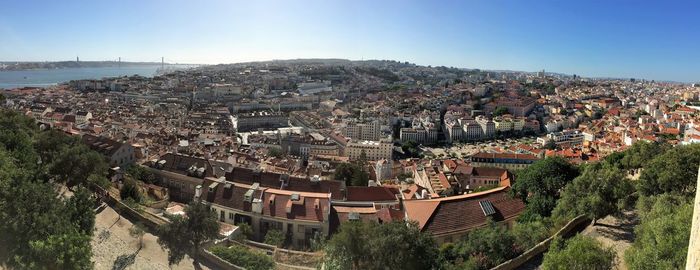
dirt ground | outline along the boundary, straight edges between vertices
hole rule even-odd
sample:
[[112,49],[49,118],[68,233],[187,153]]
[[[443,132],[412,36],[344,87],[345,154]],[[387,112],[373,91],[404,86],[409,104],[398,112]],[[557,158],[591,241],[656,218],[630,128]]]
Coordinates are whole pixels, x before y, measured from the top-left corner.
[[132,270],[139,269],[163,269],[209,269],[204,266],[195,267],[191,258],[186,256],[178,265],[174,265],[170,268],[167,259],[167,251],[162,249],[157,242],[157,237],[149,233],[145,233],[143,237],[143,248],[139,251],[139,242],[138,238],[130,235],[129,230],[133,225],[130,221],[125,218],[119,218],[119,216],[112,208],[108,207],[96,215],[95,232],[92,240],[93,254],[93,259],[95,263],[95,269],[128,269]]
[[632,211],[623,212],[623,217],[617,218],[612,216],[608,216],[604,219],[598,220],[596,225],[587,227],[582,233],[595,239],[602,243],[606,247],[612,248],[616,254],[615,265],[616,269],[623,270],[628,269],[624,262],[624,253],[631,245],[634,240],[634,227],[639,221],[637,215]]

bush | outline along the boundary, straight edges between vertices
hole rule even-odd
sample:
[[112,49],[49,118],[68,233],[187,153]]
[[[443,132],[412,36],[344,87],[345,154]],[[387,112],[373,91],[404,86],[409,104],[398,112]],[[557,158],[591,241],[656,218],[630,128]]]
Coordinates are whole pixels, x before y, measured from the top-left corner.
[[526,204],[526,210],[518,220],[525,221],[535,219],[539,216],[544,217],[550,216],[552,211],[556,205],[556,201],[560,198],[560,193],[564,188],[568,184],[579,175],[578,168],[561,157],[550,157],[537,161],[530,166],[517,172],[514,183],[511,190],[512,194],[522,199]]
[[340,269],[402,269],[406,270],[431,269],[437,269],[439,265],[439,251],[432,238],[428,233],[421,232],[416,221],[408,224],[404,222],[392,222],[386,223],[350,221],[342,223],[338,231],[331,239],[326,242],[324,250],[324,268],[329,270]]
[[125,201],[128,197],[132,199],[136,202],[140,202],[142,198],[137,184],[134,180],[129,178],[125,178],[124,183],[120,190],[120,198]]
[[635,227],[635,242],[625,253],[625,261],[630,269],[682,269],[685,263],[690,232],[690,228],[693,212],[693,205],[691,199],[679,196],[665,194],[659,196],[643,197],[638,201],[637,210],[640,216],[640,224]]
[[251,239],[251,237],[253,233],[251,226],[249,224],[242,222],[240,222],[236,225],[240,231],[240,233],[236,236],[235,240],[239,241],[243,242],[242,241]]
[[252,251],[247,248],[237,245],[233,245],[229,247],[219,246],[212,247],[210,251],[217,256],[226,261],[249,270],[265,270],[274,269],[275,263],[270,257],[262,253]]
[[609,248],[602,247],[601,244],[594,239],[579,234],[572,238],[566,241],[560,238],[556,238],[550,246],[550,250],[545,254],[542,266],[544,270],[557,269],[586,270],[601,270],[612,269],[615,253]]
[[[458,269],[489,269],[507,260],[517,256],[518,252],[516,249],[516,239],[508,228],[492,222],[485,227],[474,230],[468,233],[463,240],[455,244],[453,248],[447,246],[443,247],[445,253],[443,257],[453,262]],[[469,265],[477,266],[475,268]]]
[[696,182],[698,170],[698,164],[700,164],[700,145],[695,144],[675,147],[656,157],[645,165],[638,182],[638,189],[641,194],[647,196],[665,193],[672,193],[687,196],[691,196],[695,194]]
[[156,175],[147,169],[138,165],[131,165],[127,170],[127,174],[131,175],[133,178],[145,182],[143,183],[152,184],[156,182]]
[[285,237],[282,231],[275,229],[271,229],[267,231],[267,232],[264,239],[264,243],[276,246],[281,248],[284,243]]

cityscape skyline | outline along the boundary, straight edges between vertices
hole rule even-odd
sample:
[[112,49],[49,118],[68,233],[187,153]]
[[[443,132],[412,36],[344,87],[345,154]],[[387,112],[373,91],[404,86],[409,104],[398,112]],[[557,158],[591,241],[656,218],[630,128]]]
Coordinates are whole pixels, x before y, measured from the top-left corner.
[[[699,39],[694,33],[693,25],[700,25],[700,19],[692,14],[699,4],[690,2],[658,3],[628,3],[624,1],[575,3],[561,3],[554,1],[531,3],[504,1],[497,3],[478,2],[442,2],[438,5],[424,2],[388,2],[374,3],[367,1],[339,2],[285,2],[265,1],[252,3],[211,1],[206,4],[154,1],[143,3],[129,1],[117,3],[106,2],[98,3],[29,1],[8,3],[0,13],[0,35],[7,38],[0,46],[0,61],[51,61],[74,60],[76,55],[85,60],[110,60],[159,62],[161,55],[177,63],[211,64],[303,58],[382,59],[402,61],[425,65],[496,70],[536,71],[541,70],[592,77],[635,78],[664,81],[696,82],[700,76],[700,53],[693,49]],[[25,16],[30,9],[32,16]]]

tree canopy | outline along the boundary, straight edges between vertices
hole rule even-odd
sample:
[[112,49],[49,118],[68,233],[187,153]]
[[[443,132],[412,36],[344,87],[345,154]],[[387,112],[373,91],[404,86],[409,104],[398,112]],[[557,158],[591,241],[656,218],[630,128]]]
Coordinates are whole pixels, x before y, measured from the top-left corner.
[[276,246],[281,248],[285,241],[285,236],[283,232],[279,230],[275,229],[269,229],[265,235],[264,239],[264,243]]
[[[56,158],[67,154],[68,149],[81,146],[76,139],[60,132],[52,131],[40,131],[34,121],[18,113],[0,110],[0,265],[16,269],[89,269],[93,267],[90,241],[94,228],[94,210],[95,202],[90,193],[84,186],[87,182],[75,181],[73,196],[60,196],[57,188],[63,179],[49,173]],[[77,167],[91,167],[95,162],[85,159],[78,159],[73,165]],[[90,171],[95,174],[106,174],[105,168],[97,166]],[[94,153],[88,150],[83,153],[90,155]]]
[[343,181],[349,186],[367,186],[369,179],[369,175],[364,169],[364,168],[355,162],[351,163],[342,163],[338,165],[335,169],[334,178],[336,180]]
[[236,245],[229,246],[231,247],[216,246],[210,249],[210,251],[219,257],[235,265],[251,270],[265,270],[274,269],[275,264],[271,257],[263,253],[253,251],[242,246]]
[[416,223],[393,222],[380,224],[373,222],[350,221],[342,224],[336,234],[326,243],[324,261],[327,269],[432,269],[439,266],[439,252],[431,236],[421,232]]
[[196,262],[198,252],[203,242],[217,238],[219,231],[219,224],[214,213],[210,210],[208,206],[197,202],[193,202],[185,207],[185,213],[184,217],[179,215],[169,216],[171,222],[161,225],[158,229],[158,243],[164,248],[168,249],[168,261],[171,265],[179,263],[184,257],[187,254],[193,255]]
[[522,215],[522,219],[529,219],[537,217],[535,216],[545,217],[549,216],[556,205],[556,202],[560,195],[561,190],[578,175],[578,169],[563,158],[559,157],[550,157],[537,161],[528,167],[517,172],[515,180],[511,190],[514,195],[520,198],[526,203],[527,207],[525,211]]
[[641,197],[637,204],[637,211],[640,216],[640,224],[635,227],[635,240],[632,246],[625,253],[625,260],[630,269],[684,269],[686,259],[693,211],[693,206],[691,198],[683,197],[677,195],[663,194],[650,197]]
[[586,166],[584,170],[583,174],[574,179],[570,184],[565,187],[554,211],[554,215],[568,218],[569,219],[582,214],[586,215],[594,220],[604,217],[608,215],[621,213],[622,210],[629,207],[633,198],[634,188],[632,183],[620,169],[606,163],[597,163]]
[[541,220],[522,222],[515,223],[512,228],[510,228],[491,222],[487,226],[471,231],[467,235],[457,242],[445,244],[440,247],[441,258],[445,261],[443,267],[447,269],[490,269],[503,262],[513,258],[545,239],[549,237],[551,224]]
[[493,116],[499,116],[504,115],[509,113],[508,109],[507,107],[499,106],[497,107],[496,107],[493,113]]
[[594,239],[579,234],[566,241],[560,238],[556,238],[551,244],[549,250],[544,257],[542,268],[546,270],[607,270],[613,268],[613,261],[615,257],[615,253],[609,248],[604,248]]
[[698,164],[700,164],[700,144],[693,144],[685,146],[677,146],[657,156],[652,160],[648,162],[641,174],[638,183],[638,190],[645,196],[667,193],[671,193],[687,196],[692,196],[695,192],[698,169]]

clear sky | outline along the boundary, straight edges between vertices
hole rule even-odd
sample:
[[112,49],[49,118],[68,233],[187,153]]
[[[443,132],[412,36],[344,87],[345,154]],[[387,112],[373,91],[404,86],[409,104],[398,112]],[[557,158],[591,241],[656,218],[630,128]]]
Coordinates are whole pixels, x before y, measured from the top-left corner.
[[470,68],[534,71],[542,70],[587,76],[629,77],[690,82],[700,81],[700,1],[617,1],[613,0],[587,1],[554,0],[550,1],[523,0],[445,1],[434,0],[416,1],[350,0],[286,1],[129,0],[109,1],[1,0],[0,5],[0,61],[44,61],[73,60],[78,54],[82,60],[116,60],[119,56],[124,61],[159,61],[162,55],[169,62],[214,64],[259,60],[305,58],[385,59],[411,62],[424,65],[440,65]]

